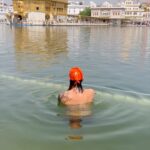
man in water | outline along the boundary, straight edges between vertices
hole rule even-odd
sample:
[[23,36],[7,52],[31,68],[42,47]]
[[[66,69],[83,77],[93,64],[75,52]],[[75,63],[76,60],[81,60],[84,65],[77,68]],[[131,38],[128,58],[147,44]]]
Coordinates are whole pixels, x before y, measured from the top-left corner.
[[66,105],[66,106],[71,105],[78,105],[85,104],[93,102],[94,94],[95,96],[95,91],[92,89],[83,89],[82,84],[83,78],[83,74],[82,70],[78,67],[75,67],[71,68],[69,72],[70,84],[68,90],[63,93],[59,94],[58,98],[59,102],[60,103]]

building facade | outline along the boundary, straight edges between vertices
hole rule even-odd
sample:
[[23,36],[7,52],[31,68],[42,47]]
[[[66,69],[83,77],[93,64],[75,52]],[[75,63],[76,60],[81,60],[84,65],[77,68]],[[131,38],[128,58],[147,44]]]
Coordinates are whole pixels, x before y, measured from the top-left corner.
[[125,9],[125,16],[127,19],[138,20],[139,19],[140,21],[143,17],[143,15],[144,9],[140,8],[140,4],[141,5],[139,2],[135,2],[135,0],[124,0],[126,1],[122,3],[121,6],[122,7],[126,8]]
[[78,16],[80,13],[82,11],[86,8],[90,6],[84,4],[84,2],[74,1],[68,1],[68,7],[67,14],[70,16]]
[[105,2],[101,5],[94,8],[91,8],[91,16],[94,17],[102,18],[113,19],[123,19],[135,21],[143,21],[144,19],[148,20],[149,18],[149,7],[147,7],[146,11],[142,8],[140,3],[136,2],[134,1],[136,0],[125,0],[124,2],[120,3],[119,3],[114,6],[111,4],[107,2]]
[[4,4],[2,0],[0,0],[0,23],[4,21],[6,19],[5,15]]
[[58,16],[66,16],[67,14],[67,4],[68,6],[67,0],[13,0],[14,16],[14,18],[20,19],[21,20],[26,19],[24,20],[30,21],[36,23],[39,21],[39,23],[42,22],[52,20]]
[[2,0],[0,0],[0,12],[1,14],[4,10],[4,4]]
[[6,22],[7,18],[6,16],[10,13],[14,12],[13,11],[13,7],[11,5],[7,5],[6,2],[5,4],[3,0],[0,0],[0,22]]
[[102,5],[94,8],[91,8],[91,15],[92,17],[96,17],[104,19],[120,19],[125,18],[125,8],[116,6],[111,6],[113,5],[107,2],[104,2]]
[[143,20],[144,22],[148,22],[150,25],[150,11],[146,11],[148,12],[144,12],[143,15]]
[[144,11],[148,12],[149,10],[150,12],[150,2],[148,3],[143,3],[139,6],[144,9]]

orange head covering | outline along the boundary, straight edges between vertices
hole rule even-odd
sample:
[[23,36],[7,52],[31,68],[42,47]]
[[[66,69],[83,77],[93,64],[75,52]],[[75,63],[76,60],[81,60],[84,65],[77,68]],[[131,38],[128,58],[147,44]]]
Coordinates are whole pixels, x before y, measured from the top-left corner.
[[82,70],[78,67],[74,67],[72,68],[71,68],[69,72],[69,76],[70,80],[77,81],[79,81],[83,80],[83,75]]

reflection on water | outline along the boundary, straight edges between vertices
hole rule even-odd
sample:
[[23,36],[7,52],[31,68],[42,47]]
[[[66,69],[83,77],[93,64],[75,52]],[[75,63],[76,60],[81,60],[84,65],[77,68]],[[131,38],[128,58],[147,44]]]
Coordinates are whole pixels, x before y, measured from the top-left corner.
[[[93,148],[96,150],[100,149],[115,150],[125,150],[130,149],[135,150],[141,150],[144,146],[144,150],[149,150],[149,139],[150,121],[149,117],[150,111],[150,98],[149,94],[150,88],[150,41],[150,28],[130,27],[39,27],[11,28],[8,26],[0,26],[0,54],[0,86],[0,91],[1,95],[0,104],[0,149],[23,150],[29,149],[36,150],[47,150],[52,149],[57,150],[62,149],[84,149],[89,150]],[[68,78],[67,74],[69,68],[74,65],[78,65],[84,70],[85,76],[84,86],[94,88],[97,92],[92,109],[91,106],[76,106],[63,108],[57,107],[57,95],[66,89]]]
[[142,33],[141,40],[140,39],[141,43],[141,59],[142,63],[143,63],[147,54],[148,50],[147,46],[148,46],[149,37],[148,32],[149,31],[148,28],[145,28]]
[[[69,127],[74,130],[74,129],[79,130],[83,127],[83,123],[82,122],[85,118],[86,117],[91,116],[92,114],[92,109],[91,111],[92,104],[83,104],[81,105],[77,105],[67,106],[66,109],[66,115],[68,116],[69,120]],[[81,133],[79,134],[70,135],[69,134],[68,139],[73,140],[81,140],[83,139],[83,135],[81,135]]]
[[[150,36],[149,35],[150,31],[149,28],[134,28],[134,29],[130,27],[119,27],[121,28],[115,27],[102,27],[104,28],[99,27],[96,27],[87,29],[86,40],[88,35],[90,36],[90,41],[88,42],[89,46],[88,48],[92,51],[95,51],[95,49],[100,49],[98,50],[102,53],[103,51],[105,55],[103,55],[104,57],[109,55],[110,53],[111,57],[116,54],[116,57],[119,53],[119,56],[122,60],[126,62],[130,61],[131,58],[134,58],[134,54],[139,54],[139,49],[140,51],[141,55],[144,59],[143,55],[146,55],[146,51],[147,53],[149,46],[150,48],[150,44],[148,41],[150,40]],[[93,45],[93,49],[91,49],[92,44],[96,45],[95,46],[95,48]],[[82,31],[81,29],[82,33],[84,30]]]
[[[73,129],[79,130],[82,126],[81,122],[82,124],[82,118],[78,117],[72,117],[74,116],[70,117],[69,122],[69,126],[72,130]],[[77,134],[68,135],[68,139],[73,140],[82,140],[83,139],[83,135],[79,134],[75,133]]]
[[66,115],[70,117],[80,117],[78,118],[83,117],[90,116],[92,112],[91,111],[91,104],[83,104],[81,105],[77,105],[67,106],[67,108]]
[[81,122],[82,120],[80,118],[76,117],[71,117],[69,121],[69,126],[73,129],[78,129],[82,127]]
[[136,38],[136,34],[137,30],[132,30],[130,27],[128,31],[127,30],[123,30],[124,34],[124,37],[122,37],[122,45],[121,56],[124,61],[128,61],[130,56],[129,56],[132,49],[132,47],[133,45],[131,44],[134,44],[132,40],[133,40],[133,36],[132,35],[134,34]]
[[[14,31],[14,41],[16,52],[15,54],[16,60],[17,69],[20,70],[27,70],[38,69],[47,66],[49,66],[50,62],[61,54],[63,54],[63,57],[67,55],[67,32],[66,28],[57,28],[34,27],[29,27],[25,28],[15,28]],[[34,65],[33,66],[33,67],[30,66]]]
[[132,51],[133,51],[135,47],[137,52],[138,48],[137,46],[136,48],[136,44],[137,44],[135,41],[139,42],[141,49],[141,53],[140,51],[142,59],[139,60],[144,60],[145,54],[146,54],[146,50],[148,46],[148,30],[149,32],[148,28],[137,28],[133,30],[132,28],[128,28],[128,31],[126,28],[122,31],[124,32],[124,36],[122,38],[122,48],[121,57],[126,61],[128,61],[132,56]]

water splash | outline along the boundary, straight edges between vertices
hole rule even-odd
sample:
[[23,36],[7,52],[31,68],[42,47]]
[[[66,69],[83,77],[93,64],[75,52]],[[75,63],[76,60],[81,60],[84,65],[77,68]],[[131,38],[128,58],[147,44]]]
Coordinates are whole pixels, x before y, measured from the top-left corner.
[[14,76],[4,75],[0,75],[0,78],[14,81],[20,82],[26,84],[32,84],[40,86],[49,87],[53,87],[57,89],[61,89],[65,87],[64,86],[57,84],[52,83],[48,83],[36,80],[32,79],[31,80],[29,79],[24,79]]
[[[145,94],[142,95],[141,93],[136,93],[136,95],[134,91],[133,94],[131,90],[130,92],[125,91],[120,94],[119,91],[115,93],[111,91],[96,91],[96,93],[100,99],[106,99],[111,101],[113,100],[121,102],[122,100],[122,102],[131,103],[142,105],[149,105],[150,107],[150,98],[149,96],[145,96]],[[97,103],[99,103],[98,101]]]
[[[117,89],[115,89],[104,87],[99,87],[99,88],[96,92],[97,99],[96,98],[95,104],[97,104],[100,102],[97,100],[101,99],[113,100],[123,102],[134,103],[142,105],[149,105],[150,107],[150,94],[141,93],[133,91],[125,91]],[[7,75],[0,74],[0,79],[5,79],[20,82],[26,84],[30,84],[40,86],[52,88],[54,88],[58,90],[66,89],[67,88],[63,85],[54,83],[48,83],[40,81],[33,79],[23,79],[18,77]]]

